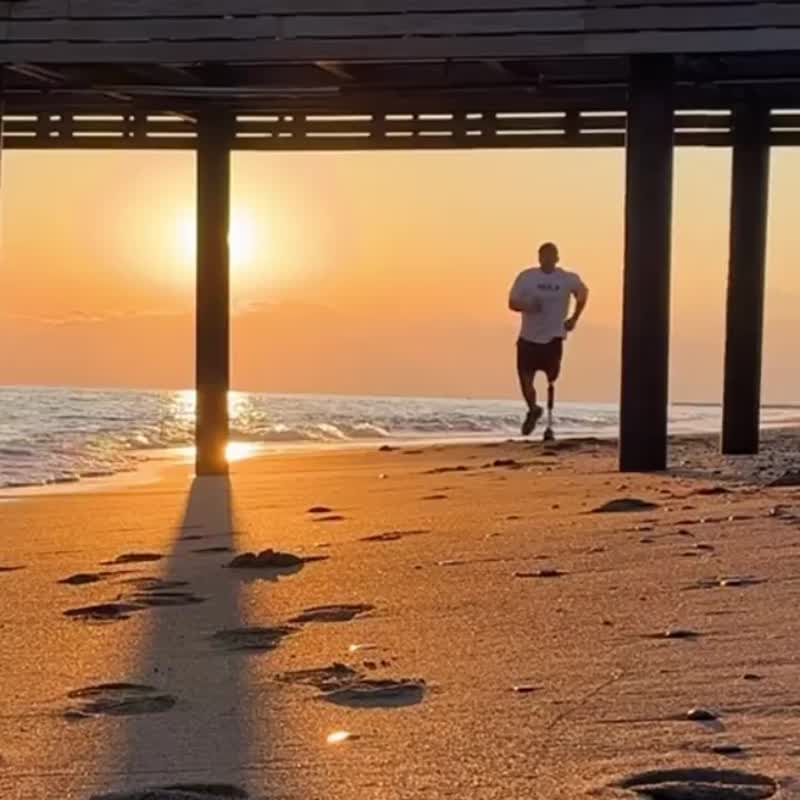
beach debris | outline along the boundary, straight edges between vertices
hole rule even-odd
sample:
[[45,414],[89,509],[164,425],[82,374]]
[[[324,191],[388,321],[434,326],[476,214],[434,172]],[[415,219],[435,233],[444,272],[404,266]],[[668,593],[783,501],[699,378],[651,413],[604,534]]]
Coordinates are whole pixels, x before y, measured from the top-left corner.
[[290,620],[291,623],[299,624],[312,623],[327,623],[348,622],[375,609],[373,605],[365,604],[335,604],[308,608]]
[[158,561],[163,559],[163,555],[154,553],[126,553],[118,556],[110,562],[103,562],[104,565],[115,564],[122,564],[145,563]]
[[690,629],[676,628],[669,628],[663,633],[663,638],[670,639],[692,639],[700,637],[702,634],[699,633]]
[[157,787],[149,787],[137,790],[110,793],[91,796],[90,800],[247,800],[250,796],[246,791],[236,786],[225,784],[174,784],[169,786]]
[[702,579],[687,587],[689,589],[700,589],[731,588],[746,587],[759,584],[765,582],[765,579],[761,579],[750,577],[728,577],[726,578],[720,578]]
[[687,712],[686,718],[691,721],[696,721],[700,722],[713,721],[717,720],[718,716],[712,711],[698,707],[694,707]]
[[319,561],[327,560],[329,556],[298,556],[291,553],[276,551],[270,548],[258,553],[248,552],[238,555],[231,560],[227,566],[233,569],[255,569],[288,570],[301,568],[304,564]]
[[221,630],[212,635],[212,640],[216,645],[233,652],[269,651],[278,647],[284,638],[297,632],[297,628],[286,626],[276,627],[247,627],[235,629]]
[[353,654],[359,652],[376,650],[379,649],[378,645],[373,644],[369,643],[360,643],[358,644],[351,644],[348,648],[348,653]]
[[513,577],[526,579],[529,578],[556,578],[567,574],[555,568],[546,568],[530,572],[515,572]]
[[786,487],[793,487],[800,486],[800,470],[793,469],[786,471],[781,475],[773,480],[768,485],[775,488]]
[[331,703],[352,707],[371,708],[382,707],[387,708],[414,705],[422,701],[426,691],[426,685],[424,680],[414,679],[361,679],[340,688],[322,693],[318,698]]
[[86,621],[96,621],[100,622],[124,620],[129,618],[130,614],[136,611],[141,610],[141,606],[120,602],[114,602],[112,603],[104,603],[71,609],[63,612],[65,616]]
[[329,507],[321,505],[316,505],[308,509],[307,514],[327,514],[332,513],[333,509]]
[[695,767],[697,768],[655,770],[637,774],[620,781],[616,787],[632,791],[636,796],[653,800],[765,800],[775,794],[778,788],[776,782],[763,775],[738,771]]
[[657,503],[636,498],[617,498],[606,503],[592,510],[592,513],[631,513],[642,512],[652,510],[659,508]]
[[101,716],[123,716],[160,713],[170,710],[176,705],[176,699],[171,695],[161,693],[152,686],[124,683],[106,683],[69,692],[68,699],[76,701],[63,713],[66,718],[72,720],[80,720],[94,718]]
[[340,744],[349,741],[354,741],[359,739],[359,736],[348,731],[342,730],[331,732],[326,738],[326,742],[331,745]]

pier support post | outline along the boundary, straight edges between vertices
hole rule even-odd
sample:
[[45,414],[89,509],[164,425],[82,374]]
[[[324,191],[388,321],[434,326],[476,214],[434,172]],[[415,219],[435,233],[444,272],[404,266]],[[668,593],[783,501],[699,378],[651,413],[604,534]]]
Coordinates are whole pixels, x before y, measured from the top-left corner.
[[733,115],[733,148],[729,262],[723,412],[722,452],[726,454],[756,454],[759,448],[762,355],[769,178],[770,109],[760,105],[750,105],[735,109]]
[[228,237],[230,213],[230,152],[233,129],[232,117],[226,111],[206,110],[199,115],[197,125],[197,275],[196,300],[196,474],[201,475],[219,475],[228,473],[226,453],[229,432],[228,401],[230,360],[229,351],[230,326],[229,253]]
[[628,472],[662,470],[667,466],[667,449],[671,235],[673,156],[673,65],[671,56],[632,56],[626,140],[625,256],[624,278],[621,408],[620,417],[620,470]]

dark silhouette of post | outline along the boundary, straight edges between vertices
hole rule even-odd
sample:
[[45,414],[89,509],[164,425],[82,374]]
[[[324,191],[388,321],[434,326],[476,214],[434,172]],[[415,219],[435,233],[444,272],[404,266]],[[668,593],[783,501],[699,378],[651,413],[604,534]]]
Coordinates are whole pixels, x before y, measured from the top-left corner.
[[196,440],[196,471],[198,475],[218,475],[228,473],[226,450],[229,431],[228,411],[230,314],[229,307],[229,250],[228,237],[230,213],[230,153],[233,130],[233,119],[226,111],[208,109],[199,115],[197,125],[197,281],[196,308],[196,379],[197,401]]
[[770,109],[755,103],[733,110],[733,149],[729,268],[727,309],[722,449],[724,454],[756,454],[759,448],[762,355],[770,152]]
[[664,470],[667,460],[668,384],[669,354],[671,231],[673,160],[673,62],[671,56],[633,56],[630,61],[630,78],[626,143],[625,258],[624,279],[620,452],[620,470],[625,471]]

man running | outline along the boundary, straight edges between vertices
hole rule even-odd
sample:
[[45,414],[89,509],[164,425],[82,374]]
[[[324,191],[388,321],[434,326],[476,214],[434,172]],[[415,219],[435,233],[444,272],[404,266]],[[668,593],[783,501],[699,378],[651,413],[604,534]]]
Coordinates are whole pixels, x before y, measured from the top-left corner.
[[[517,368],[522,394],[528,406],[528,412],[522,426],[522,435],[529,436],[544,412],[538,404],[534,381],[537,371],[544,371],[551,388],[559,376],[563,351],[563,342],[567,334],[575,329],[588,301],[588,289],[578,275],[560,268],[558,247],[549,241],[539,248],[539,267],[526,269],[516,279],[510,292],[509,309],[521,314],[521,329],[517,345]],[[571,296],[575,298],[576,304],[573,313],[569,316]]]

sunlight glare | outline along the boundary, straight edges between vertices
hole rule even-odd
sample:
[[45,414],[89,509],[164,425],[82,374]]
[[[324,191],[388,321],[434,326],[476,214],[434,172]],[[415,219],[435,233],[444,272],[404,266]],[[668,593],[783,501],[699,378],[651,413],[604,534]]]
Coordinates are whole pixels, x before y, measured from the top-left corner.
[[[259,245],[256,225],[251,214],[241,209],[237,209],[233,211],[230,223],[228,241],[232,268],[240,270],[251,267],[256,258]],[[184,213],[176,223],[176,235],[182,260],[189,266],[194,266],[196,258],[196,221],[193,214]]]

